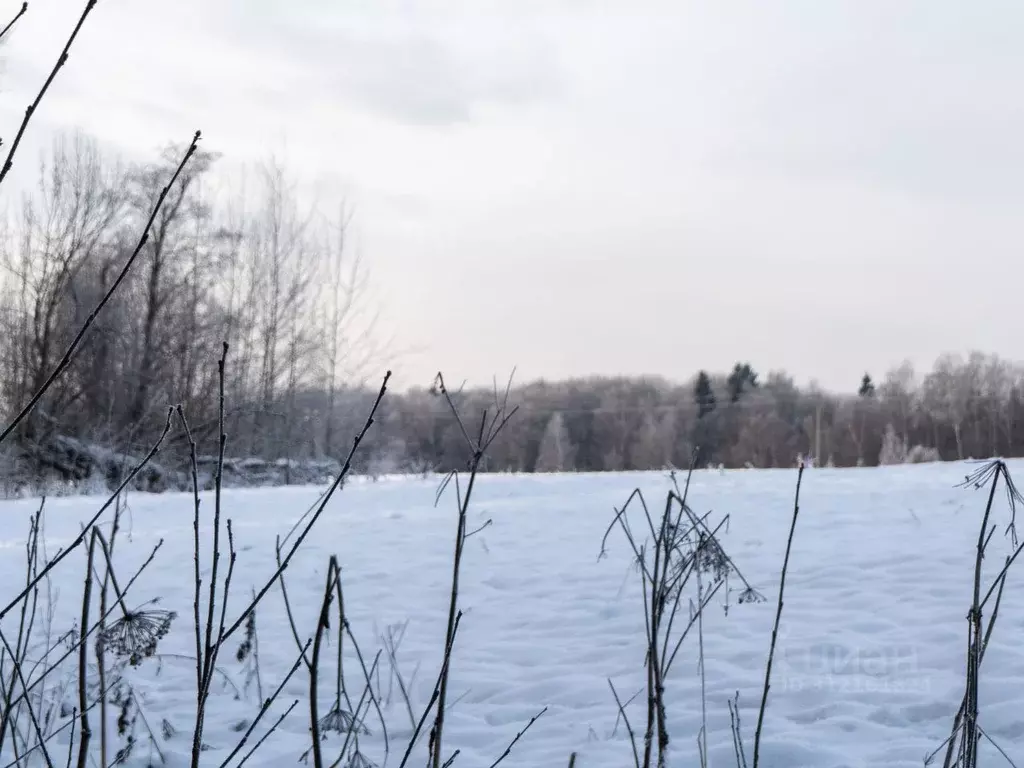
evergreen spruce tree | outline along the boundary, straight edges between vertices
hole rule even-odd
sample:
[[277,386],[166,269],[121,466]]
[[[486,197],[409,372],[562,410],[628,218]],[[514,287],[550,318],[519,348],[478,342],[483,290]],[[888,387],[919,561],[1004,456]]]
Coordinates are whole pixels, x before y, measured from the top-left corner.
[[698,418],[694,426],[692,434],[692,444],[697,448],[697,455],[696,459],[699,466],[706,466],[716,454],[718,438],[718,420],[715,416],[717,404],[710,376],[706,371],[701,370],[698,375],[694,390],[694,395],[698,410]]
[[711,380],[706,371],[702,370],[698,373],[694,393],[695,401],[698,407],[698,418],[702,418],[713,411],[714,411],[717,405],[712,386]]
[[858,394],[861,397],[872,397],[875,395],[876,389],[874,384],[869,374],[865,373],[862,379]]
[[749,389],[753,389],[758,386],[757,375],[749,363],[736,363],[727,380],[727,384],[730,396],[730,401],[734,403],[738,401],[743,393]]

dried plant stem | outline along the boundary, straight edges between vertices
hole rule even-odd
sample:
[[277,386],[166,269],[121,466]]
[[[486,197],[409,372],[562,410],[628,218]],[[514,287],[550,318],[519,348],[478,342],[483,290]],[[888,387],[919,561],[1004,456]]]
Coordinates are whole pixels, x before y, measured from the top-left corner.
[[[91,729],[88,715],[89,705],[87,699],[87,672],[88,668],[87,655],[87,646],[83,639],[79,646],[78,693],[79,699],[78,703],[80,722],[80,735],[77,762],[77,768],[86,768],[88,757],[88,749],[91,736]],[[89,609],[91,601],[92,573],[97,538],[96,529],[92,529],[93,533],[88,550],[87,565],[82,603],[81,620],[84,636],[85,628],[89,626]]]
[[[642,583],[641,592],[645,625],[646,719],[641,757],[636,733],[629,728],[637,768],[665,767],[670,743],[665,697],[665,681],[687,635],[695,625],[701,635],[698,651],[700,660],[702,713],[698,742],[702,763],[707,760],[706,691],[704,676],[703,611],[725,583],[727,592],[728,576],[739,572],[717,538],[719,530],[728,523],[728,515],[713,529],[687,505],[687,497],[693,468],[692,463],[685,490],[681,490],[673,472],[673,489],[667,492],[661,514],[657,521],[640,488],[635,489],[622,507],[618,508],[602,539],[599,559],[604,558],[611,531],[616,527],[620,528],[632,552]],[[697,598],[690,601],[690,618],[681,632],[677,632],[677,621],[685,589],[695,575]],[[639,506],[648,538],[642,541],[635,533],[627,513]],[[763,599],[740,577],[746,587],[746,600]],[[621,717],[625,717],[625,705],[617,699]],[[705,573],[713,574],[707,581],[701,575]]]
[[[21,604],[15,648],[7,650],[15,669],[24,664],[30,638],[32,634],[35,621],[38,587],[31,587],[31,599],[24,600]],[[38,571],[40,534],[43,509],[45,502],[44,498],[37,513],[31,518],[26,547],[26,564],[25,579],[26,585],[30,585]],[[16,675],[12,675],[8,685],[0,678],[4,706],[0,713],[0,750],[3,746],[8,729],[15,711],[12,705],[12,699],[18,679]],[[17,752],[16,728],[12,733],[13,749]],[[0,670],[3,666],[3,654],[0,652]]]
[[[320,718],[318,708],[318,685],[320,653],[324,634],[328,628],[331,602],[333,597],[335,587],[334,582],[336,571],[336,561],[333,555],[326,573],[326,581],[312,647],[311,658],[307,665],[309,672],[309,692],[310,726],[312,744],[313,768],[323,768],[323,762],[320,727]],[[303,654],[299,657],[304,661],[306,656]]]
[[[53,768],[54,764],[45,746],[45,734],[30,700],[26,700],[26,707],[28,714],[46,764],[49,768]],[[18,660],[18,656],[3,633],[0,629],[0,641],[13,660],[13,678],[17,680],[23,691],[28,691],[28,685],[23,673],[22,665]]]
[[[438,500],[450,481],[454,479],[458,505],[458,514],[452,565],[452,576],[445,639],[446,656],[453,643],[456,623],[459,613],[458,606],[461,565],[467,533],[467,516],[478,474],[483,464],[488,449],[517,410],[508,408],[508,398],[511,386],[510,380],[503,401],[499,401],[496,386],[494,411],[490,418],[487,410],[482,413],[478,430],[472,437],[445,383],[443,375],[439,372],[435,379],[435,389],[444,399],[464,438],[470,457],[468,462],[469,476],[465,494],[461,492],[457,473],[451,473],[438,491]],[[443,741],[450,663],[450,658],[444,662],[438,688],[437,707],[431,738],[431,756],[429,764],[433,768],[441,768],[443,764]]]
[[446,675],[459,625],[462,615],[461,610],[456,616],[450,644],[446,647],[437,681],[430,699],[421,716],[417,722],[409,741],[399,768],[406,766],[424,725],[439,697],[439,690],[441,681]]
[[784,603],[784,591],[790,556],[799,513],[800,492],[804,467],[801,462],[798,472],[794,503],[794,507],[780,579],[779,594],[766,667],[765,676],[754,740],[752,768],[758,768],[760,756],[760,748],[764,718],[766,712],[771,680],[771,674],[778,634]]
[[[222,586],[219,582],[218,571],[221,556],[220,543],[222,516],[222,477],[226,439],[224,415],[224,399],[226,364],[229,346],[225,341],[218,363],[218,406],[219,446],[215,485],[211,574],[208,589],[205,624],[201,623],[200,607],[202,588],[200,569],[200,504],[195,442],[181,406],[177,410],[190,447],[190,461],[192,468],[194,513],[193,517],[194,573],[193,616],[196,649],[197,707],[192,739],[191,768],[198,768],[201,755],[206,708],[219,654],[225,639],[226,613],[237,554],[235,548],[231,519],[226,520],[229,554],[227,571]],[[220,607],[218,623],[218,590]]]
[[741,717],[739,707],[739,691],[737,691],[733,699],[728,700],[728,706],[730,714],[730,728],[732,737],[737,768],[747,768],[747,762],[743,742]]
[[964,710],[961,764],[963,768],[973,768],[977,762],[976,752],[979,739],[978,725],[979,705],[979,684],[981,660],[982,624],[981,586],[982,580],[982,566],[988,540],[986,535],[999,477],[998,471],[992,480],[988,499],[978,537],[973,581],[973,600],[968,616],[969,626],[968,637],[966,703]]
[[284,720],[296,707],[299,703],[299,699],[295,699],[290,705],[277,719],[264,735],[260,739],[254,743],[253,747],[247,752],[239,762],[237,768],[241,768],[248,760],[278,728]]
[[[66,762],[66,768],[71,768],[74,754],[74,744],[75,724],[77,720],[77,711],[73,709],[71,714],[70,721],[71,730],[68,743],[68,752]],[[106,694],[102,690],[101,693]]]
[[[287,581],[282,574],[279,580],[286,615],[291,632],[297,648],[301,650],[303,646],[303,641],[301,640],[287,588]],[[275,547],[276,555],[276,561],[279,569],[282,564],[280,535],[278,536]],[[310,665],[310,661],[304,655],[303,660],[308,669]],[[342,667],[340,657],[339,658],[339,675],[341,674]],[[339,655],[342,649],[339,647]],[[255,591],[252,596],[255,598]]]
[[[336,572],[335,581],[338,594],[339,610],[339,619],[352,644],[363,675],[364,685],[363,694],[374,708],[381,728],[385,753],[384,757],[385,763],[390,753],[390,739],[388,733],[387,724],[377,697],[373,692],[372,675],[379,663],[382,651],[378,650],[370,669],[367,669],[364,658],[359,645],[351,631],[350,625],[343,612],[342,607],[344,603],[341,590],[341,578],[340,567],[336,566]],[[361,703],[356,708],[357,712],[361,707]]]
[[[68,768],[74,764],[75,750],[75,743],[74,738],[75,726],[80,720],[80,714],[77,707],[74,707],[67,722],[48,735],[46,741],[49,742],[66,730],[70,730],[67,764]],[[34,752],[40,750],[42,744],[36,743],[18,758],[11,762],[2,765],[2,768],[21,768],[24,764],[24,759]],[[90,711],[98,706],[98,698],[89,704]],[[106,696],[110,691],[109,686],[108,689],[100,691],[101,695]]]
[[198,475],[197,447],[182,409],[179,405],[176,411],[188,442],[193,494],[193,580],[194,584],[193,599],[193,624],[196,671],[196,694],[203,689],[203,668],[204,650],[202,642],[202,628],[200,612],[201,575],[200,552],[201,554],[200,536],[201,502]]
[[[218,483],[215,493],[215,504],[213,524],[212,561],[207,609],[208,609],[205,631],[205,650],[203,661],[204,692],[208,695],[208,682],[211,676],[210,668],[216,661],[216,652],[213,641],[214,623],[217,600],[218,578],[218,569],[220,562],[221,512],[221,490]],[[219,478],[222,470],[225,439],[223,413],[224,383],[226,359],[229,349],[228,343],[224,343],[221,357],[218,362],[220,434],[217,478]],[[226,608],[229,586],[226,582],[222,599],[222,607]],[[221,632],[223,632],[223,621],[221,621]]]
[[[637,747],[636,736],[630,722],[624,706],[611,680],[612,679],[608,679],[608,683],[617,706],[619,716],[623,720],[630,742],[633,755],[635,768],[640,768],[640,759]],[[575,759],[575,754],[573,754],[573,762]]]
[[[107,672],[104,633],[106,626],[106,616],[108,608],[108,589],[115,578],[111,558],[120,524],[121,508],[121,496],[116,498],[109,547],[105,552],[106,558],[106,568],[99,595],[99,634],[95,646],[98,686],[101,692],[107,689]],[[102,693],[99,697],[100,743],[100,765],[109,766],[108,753],[108,708],[106,695]],[[114,584],[122,609],[125,610],[123,598]]]
[[[445,641],[445,648],[450,647],[453,640],[458,609],[459,583],[462,557],[464,549],[467,513],[479,466],[480,454],[475,454],[471,470],[466,492],[459,509],[452,568],[452,578]],[[436,768],[442,766],[442,742],[450,663],[445,661],[438,691],[437,709],[434,723],[432,765]]]
[[415,718],[407,685],[400,671],[397,658],[397,642],[394,634],[389,627],[387,634],[382,638],[392,672],[397,682],[401,696],[405,705],[410,722],[410,727],[415,727]]
[[[320,654],[333,590],[337,587],[341,610],[340,568],[333,557],[329,569],[320,619],[315,635],[304,646],[300,643],[283,578],[285,570],[350,470],[354,456],[369,430],[386,392],[391,373],[387,373],[364,425],[353,441],[352,447],[339,475],[320,501],[283,557],[280,539],[277,546],[277,568],[258,590],[254,589],[252,599],[229,626],[227,619],[227,607],[236,558],[231,519],[226,521],[230,558],[222,585],[219,577],[222,506],[222,481],[226,441],[225,424],[225,375],[228,344],[223,343],[223,353],[218,362],[218,417],[220,429],[214,504],[210,582],[206,589],[205,622],[202,615],[203,584],[201,579],[200,540],[199,534],[201,502],[199,494],[196,443],[182,409],[177,409],[189,446],[192,471],[194,512],[193,516],[194,578],[193,613],[196,653],[197,709],[192,738],[191,768],[198,768],[201,756],[206,706],[219,652],[230,636],[249,621],[261,601],[277,581],[281,580],[286,602],[286,612],[300,653],[295,667],[305,664],[310,673],[311,710],[314,760],[316,768],[323,768],[317,693]],[[279,695],[279,690],[263,704],[259,717],[263,716],[270,701]],[[339,631],[347,626],[342,612]],[[383,721],[376,699],[371,695],[372,701]],[[313,658],[306,654],[313,644]],[[245,738],[232,755],[243,746]]]
[[698,601],[695,607],[695,611],[698,628],[698,661],[700,676],[701,717],[701,726],[698,738],[698,743],[702,768],[707,768],[708,755],[707,740],[707,698],[703,621],[704,611],[703,594],[704,590],[699,568],[696,572],[698,588],[697,589]]
[[[225,768],[238,753],[246,743],[267,712],[280,695],[284,688],[294,675],[302,663],[302,655],[301,653],[273,693],[263,702],[259,711],[241,739],[225,760],[221,763],[220,768]],[[311,644],[312,640],[306,643],[304,650]],[[294,703],[288,712],[295,707]]]
[[[217,666],[214,670],[223,684],[223,690],[230,689],[237,700],[242,698],[242,691],[225,670]],[[161,652],[153,654],[152,658],[161,663],[166,660],[172,660],[187,661],[195,664],[196,660],[194,656],[183,654]],[[262,702],[262,694],[259,697]]]
[[541,711],[534,715],[526,725],[519,731],[505,750],[491,765],[490,768],[495,768],[507,758],[510,754],[515,745],[529,729],[533,726],[536,721],[546,713],[548,708],[544,707]]
[[[1009,570],[1024,547],[1017,539],[1015,523],[1017,507],[1024,499],[1017,490],[1004,461],[997,460],[987,463],[967,479],[961,487],[981,488],[988,484],[987,500],[978,533],[972,583],[972,603],[967,615],[968,631],[965,690],[959,707],[954,717],[950,736],[930,755],[929,760],[945,747],[944,768],[975,768],[978,764],[978,747],[982,738],[988,738],[979,725],[979,699],[981,666],[998,618]],[[1010,507],[1011,518],[1006,530],[1011,539],[1013,550],[986,592],[982,595],[982,567],[996,527],[991,521],[996,491],[1002,477]],[[984,619],[984,610],[994,595],[995,600],[987,624]]]

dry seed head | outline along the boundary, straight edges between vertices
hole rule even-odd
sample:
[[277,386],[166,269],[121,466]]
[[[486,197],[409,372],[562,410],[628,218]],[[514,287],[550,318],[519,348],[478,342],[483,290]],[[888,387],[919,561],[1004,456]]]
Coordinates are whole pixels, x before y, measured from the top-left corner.
[[105,647],[117,656],[128,659],[130,666],[138,666],[143,659],[151,657],[156,651],[158,643],[169,631],[171,623],[176,616],[175,612],[160,610],[139,610],[129,612],[110,626],[103,632],[102,637]]

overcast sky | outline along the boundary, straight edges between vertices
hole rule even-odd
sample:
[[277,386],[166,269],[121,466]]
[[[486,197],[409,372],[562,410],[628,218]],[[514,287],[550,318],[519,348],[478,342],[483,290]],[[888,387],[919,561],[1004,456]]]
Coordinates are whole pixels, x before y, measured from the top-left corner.
[[[326,197],[345,197],[355,207],[359,249],[371,266],[385,322],[403,353],[395,365],[400,385],[427,383],[433,371],[482,384],[517,367],[519,380],[592,374],[660,374],[677,379],[749,359],[757,370],[784,368],[801,380],[850,391],[866,369],[879,376],[906,357],[926,368],[939,353],[977,348],[1024,360],[1018,307],[1024,269],[1020,242],[1024,220],[1024,7],[1017,2],[754,0],[726,2],[543,0],[392,2],[368,0],[101,0],[41,111],[13,181],[26,183],[48,132],[79,126],[132,157],[154,156],[161,145],[203,129],[205,146],[240,164],[276,152]],[[1,54],[0,135],[8,140],[81,11],[84,0],[35,0]]]

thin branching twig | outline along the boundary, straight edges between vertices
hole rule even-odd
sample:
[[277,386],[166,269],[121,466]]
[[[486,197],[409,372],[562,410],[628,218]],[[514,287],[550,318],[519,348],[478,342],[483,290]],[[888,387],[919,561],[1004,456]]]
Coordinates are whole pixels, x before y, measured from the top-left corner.
[[[5,180],[13,165],[14,156],[22,141],[32,118],[55,79],[57,75],[67,62],[72,45],[80,32],[85,22],[95,7],[97,0],[87,0],[86,5],[78,21],[66,42],[52,69],[34,100],[26,109],[24,116],[14,140],[10,146],[6,159],[0,173],[0,185]],[[27,11],[28,3],[23,3],[21,11],[15,18],[3,31],[4,36],[11,27]],[[4,440],[0,436],[0,444]]]
[[0,32],[0,41],[2,41],[14,26],[28,11],[28,2],[24,2],[18,12],[8,24]]
[[541,711],[534,715],[529,721],[515,736],[511,742],[501,755],[491,764],[490,768],[496,768],[501,763],[510,755],[513,748],[527,731],[533,726],[536,721],[546,713],[548,708],[544,707]]

